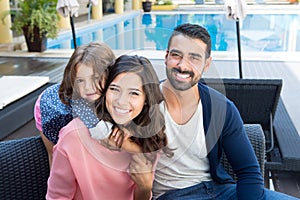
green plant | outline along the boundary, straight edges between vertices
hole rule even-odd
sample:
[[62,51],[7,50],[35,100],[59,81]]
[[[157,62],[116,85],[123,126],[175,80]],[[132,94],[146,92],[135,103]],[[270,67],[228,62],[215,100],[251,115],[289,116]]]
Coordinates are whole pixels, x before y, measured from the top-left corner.
[[29,33],[32,37],[33,40],[33,33],[35,27],[39,29],[40,38],[44,34],[48,38],[56,38],[59,30],[58,25],[58,17],[56,7],[57,0],[18,0],[18,10],[15,12],[11,12],[14,16],[14,21],[13,21],[11,29],[16,31],[19,34],[23,34],[23,27],[28,27]]
[[170,0],[159,0],[154,4],[157,5],[173,5],[173,2]]
[[165,0],[164,3],[165,1],[164,5],[173,5],[173,2],[170,0]]

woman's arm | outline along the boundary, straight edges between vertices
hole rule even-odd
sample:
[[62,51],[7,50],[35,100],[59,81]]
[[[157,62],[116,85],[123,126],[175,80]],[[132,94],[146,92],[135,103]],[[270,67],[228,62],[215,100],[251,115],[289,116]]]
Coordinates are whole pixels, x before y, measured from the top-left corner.
[[65,200],[69,200],[73,199],[74,196],[76,191],[76,182],[74,174],[71,166],[69,161],[67,157],[62,151],[56,150],[56,146],[54,147],[53,158],[52,167],[50,171],[50,175],[48,181],[48,187],[46,197],[47,200],[52,200],[56,199]]
[[132,154],[132,158],[130,166],[130,176],[132,180],[136,183],[136,186],[134,195],[134,199],[137,200],[148,200],[152,198],[152,191],[154,175],[152,162],[147,159],[142,153]]
[[117,147],[121,147],[121,151],[126,151],[132,153],[131,163],[129,169],[129,174],[131,178],[135,183],[136,185],[134,193],[134,200],[148,200],[152,198],[152,189],[154,177],[154,172],[153,168],[156,163],[156,160],[152,165],[152,162],[147,159],[142,151],[140,146],[134,142],[130,140],[130,133],[125,130],[123,140],[121,136],[122,133],[116,128],[115,128],[109,139],[109,143]]

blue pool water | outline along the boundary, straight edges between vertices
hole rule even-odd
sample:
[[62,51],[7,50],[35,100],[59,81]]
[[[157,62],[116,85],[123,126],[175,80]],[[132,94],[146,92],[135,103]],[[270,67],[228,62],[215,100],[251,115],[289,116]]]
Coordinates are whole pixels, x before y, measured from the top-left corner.
[[[135,50],[166,50],[168,39],[174,27],[178,25],[186,22],[199,24],[207,28],[212,38],[212,50],[217,51],[236,51],[237,45],[236,25],[235,21],[227,19],[224,13],[214,14],[192,13],[170,13],[165,14],[153,13],[144,14],[137,13],[121,18],[112,21],[99,23],[87,28],[76,30],[76,37],[77,46],[88,43],[92,41],[102,41],[108,44],[112,49]],[[296,14],[248,14],[246,18],[240,22],[240,34],[242,49],[244,51],[265,51],[270,52],[281,51],[285,52],[290,51],[300,51],[300,15]],[[67,33],[60,36],[55,40],[48,40],[48,49],[67,49],[74,48],[71,33]]]

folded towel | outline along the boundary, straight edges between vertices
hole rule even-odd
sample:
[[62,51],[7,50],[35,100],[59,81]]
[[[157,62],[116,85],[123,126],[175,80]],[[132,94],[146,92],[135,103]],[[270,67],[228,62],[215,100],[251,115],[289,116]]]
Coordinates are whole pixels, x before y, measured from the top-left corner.
[[64,17],[73,16],[77,17],[78,15],[79,5],[77,1],[78,0],[58,0],[58,2],[56,8],[59,14],[63,16]]
[[7,105],[34,91],[45,84],[49,82],[49,77],[45,76],[2,76],[0,79],[0,109],[2,109]]

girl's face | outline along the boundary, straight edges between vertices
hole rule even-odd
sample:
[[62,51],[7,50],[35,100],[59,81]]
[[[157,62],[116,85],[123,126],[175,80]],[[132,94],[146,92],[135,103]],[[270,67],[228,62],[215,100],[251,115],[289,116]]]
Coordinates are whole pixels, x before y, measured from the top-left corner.
[[97,91],[98,85],[95,85],[99,83],[100,75],[98,74],[94,74],[93,68],[84,64],[78,64],[77,67],[77,72],[75,80],[75,86],[78,90],[80,97],[81,97],[89,101],[93,101],[99,98],[100,96],[99,91]]
[[111,83],[106,93],[106,106],[108,111],[116,123],[119,124],[125,125],[139,115],[143,108],[145,101],[146,96],[144,92],[141,78],[137,74],[130,72],[128,73],[122,73],[117,76]]

